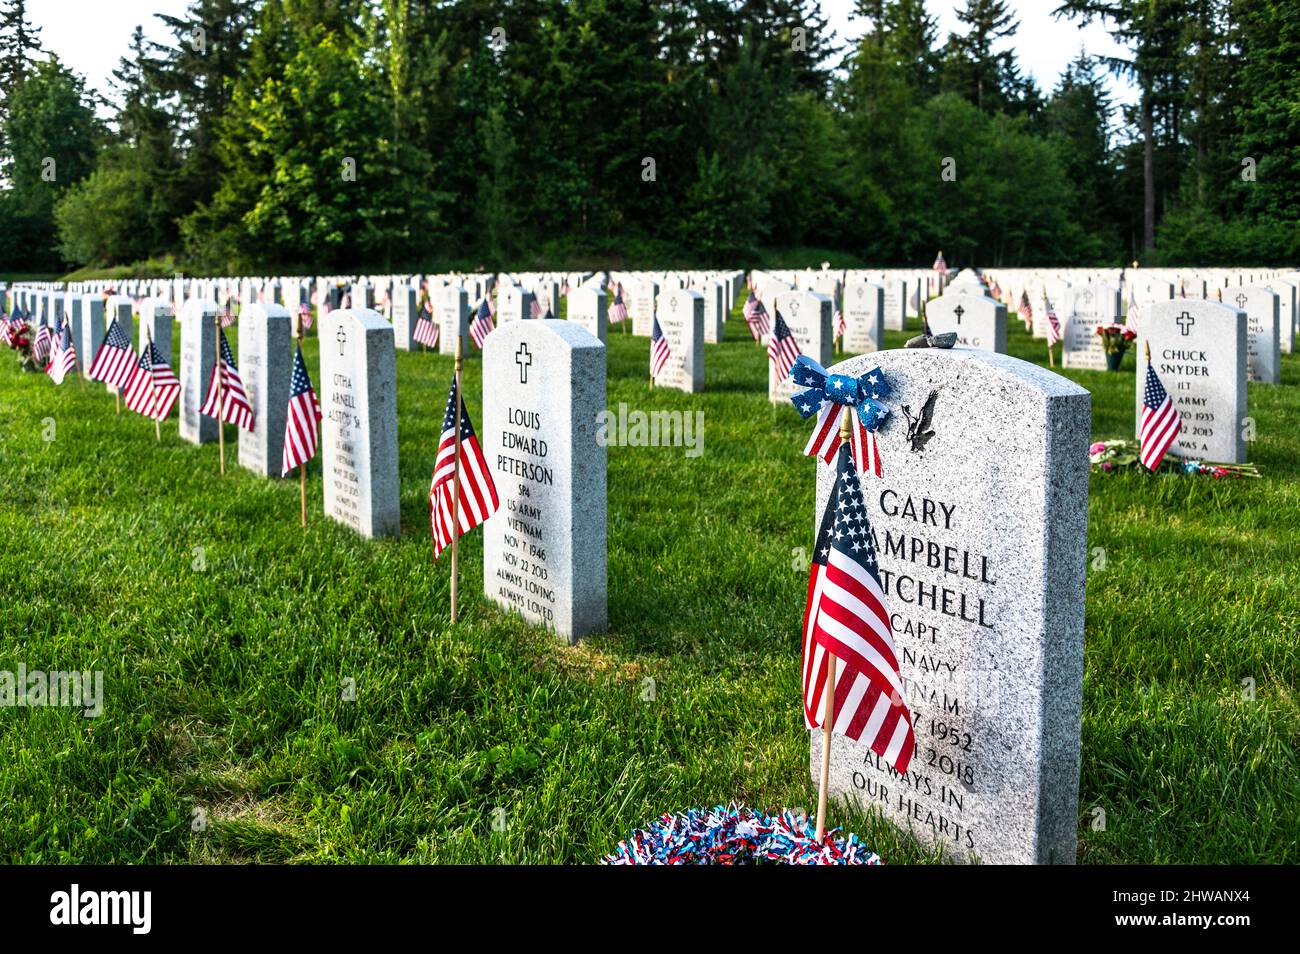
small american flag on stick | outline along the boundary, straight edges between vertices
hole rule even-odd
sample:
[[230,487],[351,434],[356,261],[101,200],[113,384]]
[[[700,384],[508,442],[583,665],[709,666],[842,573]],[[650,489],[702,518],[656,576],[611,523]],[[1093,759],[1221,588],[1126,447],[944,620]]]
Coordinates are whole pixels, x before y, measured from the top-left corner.
[[214,366],[207,395],[200,413],[235,425],[251,432],[254,428],[254,415],[235,362],[235,358],[223,331],[219,334],[219,351],[218,360]]
[[1062,340],[1062,331],[1059,320],[1052,303],[1045,295],[1044,298],[1044,304],[1048,326],[1047,333],[1047,345],[1050,350],[1056,344]]
[[1149,343],[1146,347],[1147,370],[1144,388],[1143,408],[1140,429],[1140,462],[1151,471],[1155,471],[1160,465],[1168,449],[1181,431],[1181,418],[1153,367],[1150,362]]
[[313,322],[313,313],[310,304],[304,302],[299,305],[299,313],[300,327],[304,332],[311,329]]
[[89,370],[88,377],[92,380],[122,388],[128,387],[134,374],[137,357],[128,337],[115,316]]
[[1022,290],[1018,311],[1022,319],[1025,324],[1026,330],[1031,330],[1032,326],[1033,310],[1026,290]]
[[167,418],[181,391],[181,383],[156,346],[151,341],[142,352],[126,392],[125,402],[129,409],[159,422]]
[[282,476],[286,476],[295,467],[303,466],[316,455],[318,444],[318,425],[323,415],[309,376],[300,345],[296,349],[292,372],[282,459]]
[[653,322],[650,350],[650,376],[652,383],[657,378],[667,363],[671,355],[671,352],[656,315]]
[[745,304],[742,309],[742,313],[753,338],[756,342],[761,342],[771,331],[767,312],[762,302],[753,293],[751,287]]
[[1136,297],[1136,290],[1134,285],[1130,283],[1129,288],[1129,297],[1125,324],[1127,328],[1135,333],[1138,333],[1138,324],[1140,317],[1140,307]]
[[47,362],[52,348],[53,336],[50,328],[42,318],[32,345],[32,356],[34,364],[43,365]]
[[413,334],[413,339],[430,349],[437,347],[440,331],[439,327],[433,320],[433,310],[431,301],[426,295],[423,299],[422,305]]
[[608,319],[611,324],[621,323],[628,318],[628,310],[624,301],[622,284],[617,282],[614,292],[613,302],[608,311]]
[[481,350],[486,337],[495,329],[492,318],[492,312],[488,298],[484,297],[480,302],[469,328],[469,335],[475,346]]
[[[499,507],[499,500],[492,477],[463,402],[458,402],[459,388],[457,378],[453,377],[434,466],[429,496],[432,533],[435,559],[457,538],[486,521]],[[460,486],[458,496],[453,492],[456,484]],[[457,463],[459,459],[459,475],[457,479]],[[456,420],[459,409],[459,428]]]
[[[847,445],[838,451],[837,475],[821,519],[810,570],[804,625],[802,675],[806,727],[823,729],[823,745],[828,748],[832,731],[867,745],[901,775],[906,774],[915,746],[911,714],[904,698],[904,688],[878,568],[874,534],[869,521],[863,491]],[[827,700],[828,682],[834,689]]]
[[77,354],[72,339],[69,324],[64,323],[54,342],[50,361],[44,370],[51,379],[55,385],[60,385],[68,373],[75,371],[77,364]]
[[793,334],[778,309],[774,326],[768,342],[768,352],[769,360],[775,370],[777,380],[783,380],[788,377],[795,361],[801,353]]

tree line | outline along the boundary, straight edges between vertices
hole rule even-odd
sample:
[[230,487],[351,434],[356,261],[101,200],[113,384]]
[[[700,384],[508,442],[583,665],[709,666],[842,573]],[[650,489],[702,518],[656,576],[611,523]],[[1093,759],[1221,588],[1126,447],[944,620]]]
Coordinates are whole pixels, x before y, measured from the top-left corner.
[[[243,271],[565,264],[585,260],[632,264],[749,264],[780,248],[839,252],[878,265],[925,263],[939,247],[953,260],[980,264],[1281,263],[1297,258],[1300,166],[1300,0],[1066,0],[1055,14],[1081,23],[1100,18],[1128,53],[1113,60],[1075,54],[1052,90],[1042,90],[1017,62],[1017,18],[1005,0],[959,0],[959,30],[943,38],[927,0],[857,0],[863,36],[842,41],[831,33],[817,1],[778,0],[193,0],[185,17],[160,16],[171,38],[155,44],[138,27],[112,78],[112,101],[101,101],[30,25],[26,0],[0,0],[0,268],[35,272],[161,259],[191,270]],[[1116,106],[1107,93],[1107,72],[1127,77],[1139,93],[1133,105]]]

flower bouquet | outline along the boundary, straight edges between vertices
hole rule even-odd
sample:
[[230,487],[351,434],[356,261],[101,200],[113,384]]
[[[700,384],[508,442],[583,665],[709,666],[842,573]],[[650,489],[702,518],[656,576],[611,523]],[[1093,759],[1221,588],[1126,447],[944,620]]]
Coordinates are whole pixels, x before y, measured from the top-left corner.
[[1123,357],[1130,345],[1136,339],[1136,332],[1126,326],[1115,323],[1097,325],[1096,333],[1102,337],[1103,345],[1107,358],[1107,366],[1109,371],[1119,371]]
[[[1093,470],[1108,473],[1121,469],[1140,466],[1139,454],[1140,448],[1136,442],[1129,440],[1112,440],[1093,443],[1090,447],[1090,460]],[[1180,473],[1211,476],[1216,479],[1260,476],[1255,465],[1247,463],[1243,464],[1216,463],[1166,455],[1157,470],[1166,469]]]

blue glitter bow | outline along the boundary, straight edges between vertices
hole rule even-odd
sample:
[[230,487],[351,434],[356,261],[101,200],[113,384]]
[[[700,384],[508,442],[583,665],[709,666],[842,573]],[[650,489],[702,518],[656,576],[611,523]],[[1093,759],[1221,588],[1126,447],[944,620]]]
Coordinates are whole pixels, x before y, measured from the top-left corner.
[[799,355],[792,368],[790,376],[793,382],[807,389],[792,395],[791,400],[799,414],[806,419],[818,413],[827,401],[837,405],[853,407],[866,431],[876,432],[891,412],[881,401],[891,390],[880,368],[876,368],[856,378],[848,375],[830,374],[817,362],[806,355]]

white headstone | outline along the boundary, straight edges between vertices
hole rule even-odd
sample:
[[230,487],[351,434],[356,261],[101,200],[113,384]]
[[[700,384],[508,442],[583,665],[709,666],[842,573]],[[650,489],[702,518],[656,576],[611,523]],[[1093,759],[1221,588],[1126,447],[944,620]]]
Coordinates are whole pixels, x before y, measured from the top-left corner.
[[[836,734],[831,747],[831,791],[883,816],[954,859],[1002,863],[1074,863],[1077,845],[1089,468],[1090,394],[1067,379],[1018,359],[980,349],[895,349],[851,358],[830,370],[858,376],[879,365],[893,391],[888,400],[897,408],[878,437],[888,479],[862,478],[862,489],[916,746],[905,778],[867,747]],[[818,463],[814,534],[834,480],[835,469]],[[814,781],[820,770],[822,732],[811,732],[811,765]]]
[[500,508],[484,525],[484,592],[490,599],[571,641],[605,630],[607,619],[606,536],[606,447],[598,438],[598,415],[606,410],[606,347],[575,321],[543,320],[505,324],[486,338],[483,354],[483,393],[493,395],[483,408],[483,448],[500,500]]
[[593,282],[572,288],[569,292],[567,314],[569,320],[578,324],[603,343],[608,342],[608,297],[601,287]]
[[1057,314],[1062,323],[1062,363],[1064,367],[1105,370],[1107,366],[1104,343],[1097,331],[1098,327],[1119,323],[1119,288],[1104,284],[1087,284],[1073,290],[1073,310],[1063,316]]
[[854,280],[846,285],[843,297],[843,310],[846,326],[842,347],[848,353],[860,353],[883,349],[885,324],[885,288],[862,280]]
[[[774,296],[774,306],[789,328],[797,343],[801,354],[808,355],[824,367],[831,363],[833,346],[832,305],[830,299],[813,292],[791,290],[779,292]],[[798,389],[788,377],[777,379],[775,364],[768,360],[769,386],[769,402],[786,405],[791,395]]]
[[1006,353],[1007,313],[1005,305],[988,296],[951,292],[930,301],[926,309],[926,318],[933,334],[957,332],[957,346]]
[[655,380],[654,386],[690,392],[702,391],[704,386],[704,298],[699,292],[668,286],[659,294],[657,318],[663,335],[669,347],[670,355],[660,374]]
[[213,418],[200,414],[210,384],[216,356],[216,331],[215,318],[218,313],[218,305],[213,301],[193,298],[186,301],[182,309],[181,321],[180,378],[181,386],[178,420],[180,438],[195,444],[207,443],[218,439],[217,421]]
[[1244,311],[1213,301],[1179,299],[1157,302],[1144,310],[1136,343],[1139,358],[1136,378],[1135,433],[1140,436],[1147,366],[1145,351],[1149,345],[1151,363],[1181,418],[1181,432],[1167,451],[1170,455],[1214,462],[1242,463],[1246,458],[1243,426],[1247,405],[1247,319]]
[[1278,294],[1268,287],[1261,285],[1247,285],[1224,293],[1224,301],[1245,311],[1247,315],[1247,368],[1249,380],[1272,384],[1281,383],[1279,350],[1280,338],[1280,299]]
[[254,416],[254,429],[250,431],[240,428],[238,432],[238,460],[241,465],[263,476],[280,476],[293,362],[293,317],[284,305],[272,303],[254,303],[244,307],[238,326],[240,375]]
[[440,354],[455,356],[457,340],[461,341],[463,351],[467,350],[468,330],[469,301],[466,289],[458,285],[444,285],[435,291],[436,315],[440,323],[438,344]]
[[368,537],[397,535],[400,525],[395,365],[392,327],[376,311],[358,308],[332,311],[322,319],[320,328],[322,431],[322,456],[325,514]]

